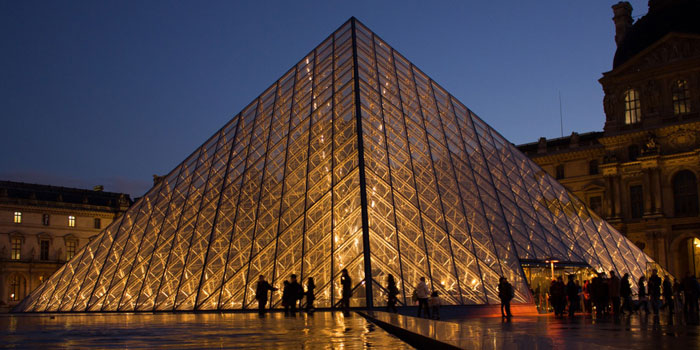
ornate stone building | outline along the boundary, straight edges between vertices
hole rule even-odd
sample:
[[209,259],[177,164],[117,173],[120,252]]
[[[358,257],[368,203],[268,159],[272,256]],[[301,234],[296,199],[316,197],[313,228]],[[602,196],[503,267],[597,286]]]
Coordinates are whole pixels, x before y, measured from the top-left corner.
[[10,307],[18,303],[44,280],[52,274],[83,247],[87,242],[126,210],[132,202],[127,194],[104,192],[101,186],[96,186],[94,190],[87,190],[4,181],[0,181],[0,311],[8,311]]
[[627,2],[620,2],[613,6],[617,48],[613,62],[613,68],[600,79],[605,95],[603,103],[606,116],[604,132],[574,133],[568,137],[549,140],[542,138],[537,142],[520,145],[519,149],[528,155],[657,261],[679,278],[689,272],[700,276],[700,219],[698,209],[700,167],[700,2],[693,0],[650,0],[648,13],[633,23],[631,5]]

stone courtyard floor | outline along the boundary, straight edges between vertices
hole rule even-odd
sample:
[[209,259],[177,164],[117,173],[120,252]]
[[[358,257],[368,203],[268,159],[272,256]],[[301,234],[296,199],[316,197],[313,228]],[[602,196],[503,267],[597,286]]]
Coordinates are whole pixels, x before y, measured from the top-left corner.
[[679,318],[659,317],[634,315],[617,321],[610,319],[596,320],[587,315],[558,319],[550,315],[530,316],[516,316],[508,323],[497,317],[461,318],[459,314],[444,312],[442,316],[448,320],[436,321],[407,316],[377,312],[372,313],[378,326],[356,313],[346,317],[336,312],[317,312],[313,317],[302,313],[294,317],[286,317],[280,313],[271,313],[262,318],[255,314],[232,313],[82,314],[0,314],[0,347],[29,349],[80,348],[110,348],[285,349],[409,349],[413,347],[391,334],[397,334],[404,339],[406,334],[416,335],[411,342],[414,346],[435,350],[442,347],[473,349],[575,349],[595,350],[616,349],[700,349],[700,327],[683,324]]

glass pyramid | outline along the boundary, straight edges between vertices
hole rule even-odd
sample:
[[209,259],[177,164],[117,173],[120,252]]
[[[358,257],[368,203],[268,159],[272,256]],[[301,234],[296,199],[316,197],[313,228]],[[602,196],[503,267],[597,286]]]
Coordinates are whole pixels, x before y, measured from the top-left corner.
[[[293,273],[317,281],[317,307],[335,307],[340,299],[339,274],[346,267],[355,283],[351,306],[378,306],[385,303],[385,276],[393,274],[401,291],[400,300],[406,304],[421,275],[427,278],[432,289],[439,291],[448,305],[498,303],[497,287],[499,275],[507,277],[515,287],[515,302],[533,302],[520,261],[552,259],[588,264],[592,268],[640,277],[651,259],[595,214],[472,112],[354,18],[350,19],[223,127],[23,301],[14,311],[32,312],[194,310],[247,309],[257,307],[253,292],[259,274],[278,287]],[[271,307],[279,306],[281,293],[272,293]]]

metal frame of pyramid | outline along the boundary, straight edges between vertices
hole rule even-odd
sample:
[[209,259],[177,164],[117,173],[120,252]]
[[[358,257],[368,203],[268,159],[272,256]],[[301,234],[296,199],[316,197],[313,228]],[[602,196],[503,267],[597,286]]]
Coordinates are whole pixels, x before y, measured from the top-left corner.
[[[612,270],[638,278],[652,260],[463,105],[355,19],[351,18],[152,188],[121,217],[102,232],[14,309],[23,312],[139,311],[248,309],[254,306],[254,289],[258,274],[278,285],[292,273],[316,279],[318,308],[334,307],[340,298],[339,273],[346,267],[355,282],[351,307],[374,307],[386,302],[384,282],[388,274],[393,274],[401,291],[400,302],[406,303],[420,276],[426,276],[432,289],[440,291],[447,305],[498,303],[497,279],[504,275],[514,284],[516,302],[533,302],[520,261],[552,259],[585,264],[600,270]],[[274,293],[269,302],[272,307],[280,306],[280,293]]]

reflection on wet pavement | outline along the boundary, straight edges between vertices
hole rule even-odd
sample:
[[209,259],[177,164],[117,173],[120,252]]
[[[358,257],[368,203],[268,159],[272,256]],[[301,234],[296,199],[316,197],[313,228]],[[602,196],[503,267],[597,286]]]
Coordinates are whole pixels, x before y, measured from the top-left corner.
[[57,314],[25,315],[0,315],[0,332],[4,347],[27,348],[208,348],[225,349],[229,348],[318,349],[362,349],[370,347],[384,347],[394,349],[413,349],[356,314],[346,318],[341,313],[319,312],[312,316],[300,314],[295,317],[286,317],[279,313],[271,313],[262,318],[255,314],[219,314],[215,313],[197,314]]
[[515,317],[509,322],[495,317],[485,318],[453,319],[448,321],[437,321],[380,312],[375,312],[373,316],[382,321],[430,338],[465,349],[583,349],[587,350],[612,349],[700,349],[700,326],[683,324],[679,318],[670,318],[666,315],[659,317],[639,315],[628,316],[616,321],[611,318],[602,320],[594,320],[589,317],[579,316],[573,319],[557,319],[548,315]]

